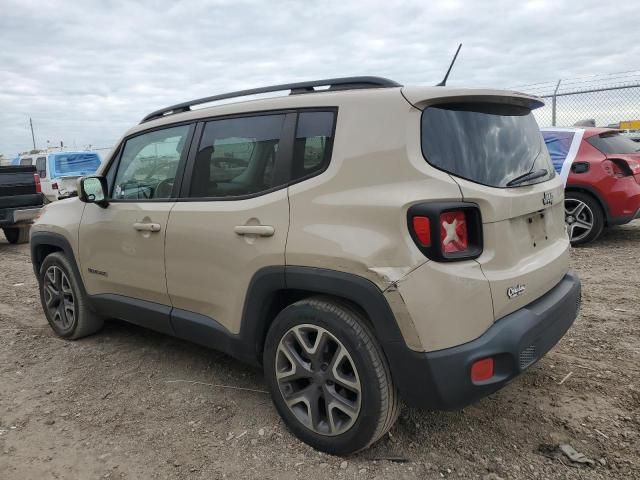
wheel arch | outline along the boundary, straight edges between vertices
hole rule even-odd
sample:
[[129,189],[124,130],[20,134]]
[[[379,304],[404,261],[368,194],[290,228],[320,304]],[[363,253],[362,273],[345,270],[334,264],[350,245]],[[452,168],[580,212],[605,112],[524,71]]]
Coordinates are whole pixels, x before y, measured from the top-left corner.
[[347,304],[366,319],[376,338],[385,351],[384,345],[390,342],[404,342],[403,338],[394,316],[382,292],[374,283],[367,279],[354,274],[313,267],[288,266],[284,267],[266,267],[256,273],[250,283],[245,300],[240,335],[247,344],[253,346],[253,355],[260,359],[268,329],[278,313],[288,306],[302,299],[319,295],[330,297]]
[[40,268],[45,258],[52,253],[57,252],[62,252],[68,260],[74,271],[74,273],[80,281],[79,287],[86,297],[86,292],[73,250],[68,240],[63,236],[59,234],[50,232],[32,232],[30,242],[30,254],[35,276],[39,278],[40,272]]

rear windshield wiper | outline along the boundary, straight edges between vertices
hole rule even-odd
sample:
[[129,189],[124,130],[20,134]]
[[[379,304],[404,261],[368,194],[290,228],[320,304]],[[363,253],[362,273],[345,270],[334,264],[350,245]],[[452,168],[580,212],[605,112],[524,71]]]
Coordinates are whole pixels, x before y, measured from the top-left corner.
[[517,177],[509,181],[506,185],[507,187],[516,185],[526,182],[524,181],[532,180],[546,176],[548,173],[548,169],[541,169],[536,171],[531,171]]

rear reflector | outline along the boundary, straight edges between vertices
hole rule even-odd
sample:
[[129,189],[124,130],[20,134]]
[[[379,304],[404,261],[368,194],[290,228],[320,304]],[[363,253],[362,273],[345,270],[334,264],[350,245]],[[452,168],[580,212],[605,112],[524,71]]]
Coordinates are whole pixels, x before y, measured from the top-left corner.
[[35,173],[34,176],[35,183],[36,193],[41,193],[42,191],[41,187],[41,183],[40,179],[39,174]]
[[488,380],[493,377],[494,373],[494,362],[493,358],[489,357],[477,361],[472,364],[471,371],[471,380],[474,382],[480,382]]
[[463,252],[468,249],[468,235],[466,217],[464,211],[451,211],[440,214],[440,238],[442,251],[446,253],[454,253]]
[[416,235],[421,245],[427,247],[431,245],[430,221],[428,217],[420,216],[414,216],[413,219],[413,228]]
[[58,188],[58,184],[54,182],[55,183],[52,183],[51,187],[53,188],[51,189],[57,190]]

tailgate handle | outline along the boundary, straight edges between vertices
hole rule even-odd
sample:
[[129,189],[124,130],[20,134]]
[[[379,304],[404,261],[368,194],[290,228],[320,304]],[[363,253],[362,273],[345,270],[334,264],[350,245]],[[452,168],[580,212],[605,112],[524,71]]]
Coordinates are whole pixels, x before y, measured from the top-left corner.
[[145,223],[137,222],[133,224],[134,229],[138,231],[153,232],[158,232],[162,229],[161,228],[160,224],[156,223]]
[[273,236],[275,232],[274,226],[264,225],[243,225],[234,227],[234,232],[239,235],[254,235],[268,237]]

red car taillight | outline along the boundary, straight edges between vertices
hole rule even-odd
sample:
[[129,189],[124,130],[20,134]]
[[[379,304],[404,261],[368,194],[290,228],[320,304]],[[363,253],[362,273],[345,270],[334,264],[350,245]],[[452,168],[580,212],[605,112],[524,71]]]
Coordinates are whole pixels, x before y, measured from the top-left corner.
[[468,248],[468,235],[465,211],[453,211],[440,214],[440,238],[442,251],[448,253],[465,252]]
[[34,176],[35,183],[36,193],[41,193],[42,191],[40,178],[38,174],[36,173]]
[[408,209],[407,217],[409,232],[416,245],[425,256],[432,260],[444,262],[477,258],[482,252],[483,247],[482,236],[482,225],[480,211],[477,205],[469,202],[431,202],[414,205]]
[[609,158],[602,162],[602,167],[607,175],[617,178],[640,174],[640,162],[634,159]]
[[431,247],[431,236],[430,231],[431,227],[429,218],[424,216],[414,216],[413,219],[413,230],[421,245],[425,247]]

